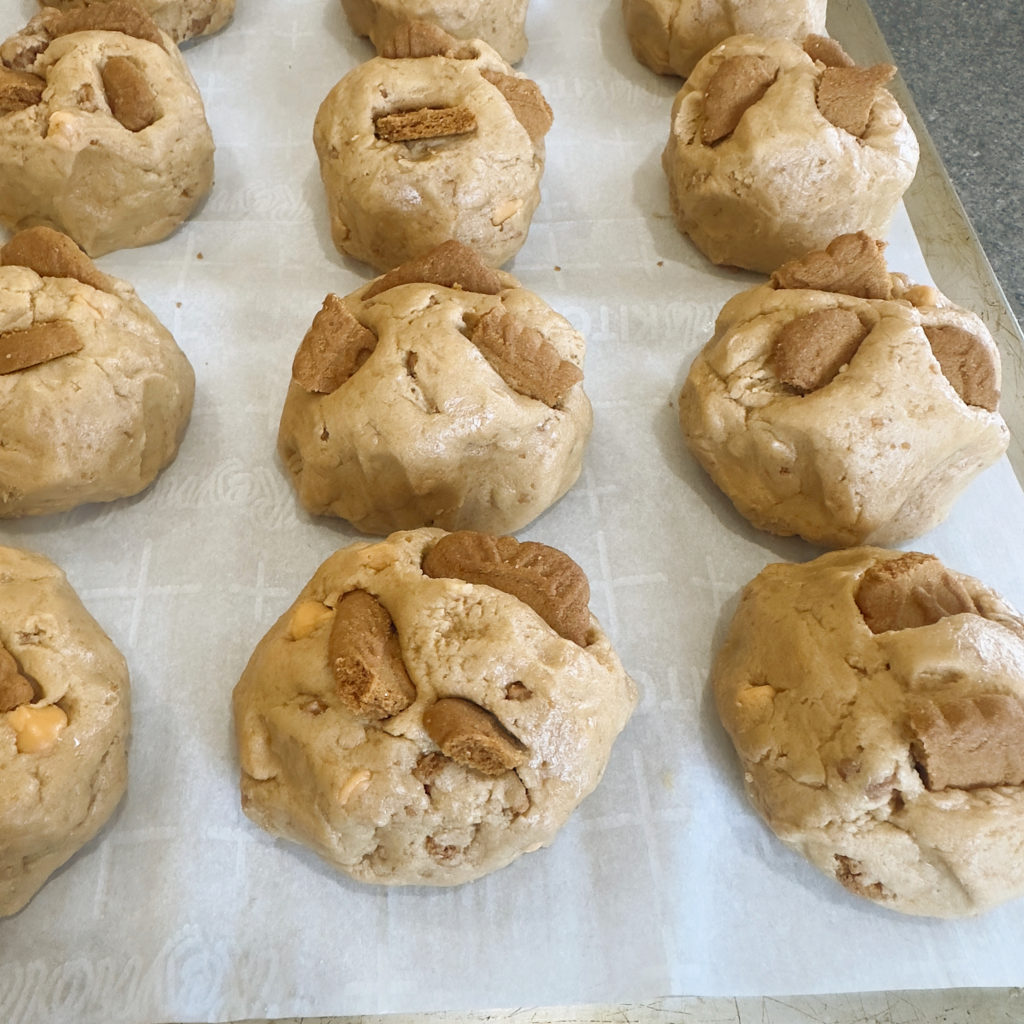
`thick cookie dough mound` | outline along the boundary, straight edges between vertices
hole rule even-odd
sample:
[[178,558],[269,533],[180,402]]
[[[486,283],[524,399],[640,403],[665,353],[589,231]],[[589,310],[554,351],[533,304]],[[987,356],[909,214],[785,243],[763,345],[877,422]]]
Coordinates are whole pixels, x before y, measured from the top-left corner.
[[881,244],[861,233],[838,237],[826,249],[780,267],[770,282],[737,295],[721,309],[714,336],[693,362],[679,399],[680,424],[691,451],[716,483],[754,526],[781,535],[798,534],[810,542],[830,547],[899,543],[939,525],[970,481],[1005,452],[1010,435],[999,413],[1000,365],[997,347],[980,318],[954,305],[932,287],[913,285],[904,275],[887,273]]
[[241,768],[242,808],[270,833],[303,842],[344,873],[366,882],[445,885],[470,881],[552,841],[558,829],[601,778],[613,743],[635,706],[636,690],[589,609],[587,576],[568,556],[544,545],[478,534],[423,529],[340,550],[321,566],[294,603],[258,645],[233,694]]
[[46,8],[21,32],[0,45],[0,224],[13,230],[42,224],[64,231],[92,256],[162,240],[187,218],[212,187],[214,146],[200,95],[176,44],[141,11],[125,0],[61,10]]
[[315,119],[314,138],[329,209],[332,237],[337,249],[383,272],[452,238],[477,250],[488,265],[501,266],[523,246],[540,195],[539,184],[544,166],[544,137],[551,124],[551,111],[536,85],[513,69],[490,47],[478,40],[462,43],[432,27],[415,24],[382,49],[384,53],[349,72],[326,97]]
[[436,26],[457,39],[481,39],[499,53],[505,61],[513,65],[522,59],[527,49],[525,22],[529,0],[341,0],[342,7],[354,32],[361,36],[368,36],[379,51],[395,33],[409,22],[422,22]]
[[344,299],[329,294],[297,352],[280,423],[278,449],[304,507],[312,513],[340,516],[364,532],[380,534],[424,525],[505,533],[520,529],[561,497],[577,479],[592,423],[591,407],[582,387],[583,339],[570,324],[510,275],[484,266],[471,250],[452,241],[370,283]]
[[973,914],[1024,894],[1024,620],[991,590],[970,577],[946,569],[934,556],[869,548],[830,553],[804,565],[770,565],[747,586],[712,673],[718,710],[740,756],[748,795],[776,835],[852,892],[904,913],[949,917]]
[[100,272],[69,238],[42,226],[19,233],[0,250],[0,416],[3,426],[0,454],[0,518],[56,512],[88,502],[107,501],[141,492],[174,458],[191,413],[194,386],[193,368],[174,340],[128,284]]
[[2,546],[0,550],[0,916],[14,914],[25,905],[56,869],[94,836],[110,816],[126,788],[126,750],[129,728],[129,678],[124,659],[81,603],[59,568],[42,556]]
[[826,0],[680,0],[621,0],[627,36],[634,54],[638,60],[659,74],[674,74],[686,78],[705,54],[728,37],[741,34],[780,38],[800,42],[809,34],[825,33]]
[[744,35],[727,39],[703,58],[674,100],[669,139],[661,157],[677,227],[712,261],[768,273],[787,260],[827,244],[835,235],[860,230],[884,239],[894,210],[914,176],[918,157],[917,141],[894,97],[882,86],[896,70],[890,65],[857,68],[833,41],[811,36],[802,47],[789,41]]
[[[233,16],[236,0],[132,0],[138,8],[146,13],[160,29],[178,43],[194,38],[213,34],[226,26]],[[40,6],[65,10],[103,4],[120,4],[124,0],[39,0]]]

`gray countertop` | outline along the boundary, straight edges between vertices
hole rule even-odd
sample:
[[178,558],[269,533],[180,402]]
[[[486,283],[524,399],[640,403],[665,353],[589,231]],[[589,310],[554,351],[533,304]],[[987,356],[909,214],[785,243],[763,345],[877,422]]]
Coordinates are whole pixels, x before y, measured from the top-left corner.
[[1024,152],[1024,101],[1020,86],[1020,55],[1024,50],[1024,9],[1019,0],[868,0],[872,10],[963,205],[1018,321],[1024,318]]

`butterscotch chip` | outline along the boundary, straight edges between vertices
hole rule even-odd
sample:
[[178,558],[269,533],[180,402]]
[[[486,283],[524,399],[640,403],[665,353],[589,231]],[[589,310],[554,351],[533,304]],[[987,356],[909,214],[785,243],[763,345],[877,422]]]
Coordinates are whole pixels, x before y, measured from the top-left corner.
[[590,630],[589,585],[585,572],[569,556],[557,549],[535,542],[520,542],[512,537],[500,537],[473,531],[459,531],[442,537],[427,554],[423,563],[424,574],[436,578],[456,578],[475,584],[485,584],[510,594],[527,604],[559,634],[584,647]]
[[378,278],[361,294],[364,300],[370,299],[394,287],[411,283],[429,283],[481,294],[496,295],[503,289],[503,279],[500,272],[484,264],[475,249],[454,240],[448,240],[423,255],[409,260]]
[[70,323],[56,322],[37,324],[32,327],[0,334],[0,374],[6,374],[29,368],[78,351],[84,346],[78,333]]
[[0,64],[0,116],[30,107],[40,102],[46,83],[44,78],[29,72],[10,69]]
[[723,59],[706,85],[704,108],[704,118],[701,128],[701,139],[704,144],[710,145],[731,134],[748,108],[761,98],[776,78],[779,68],[778,63],[768,57],[752,54],[741,54]]
[[[745,587],[711,673],[718,713],[735,746],[748,797],[780,839],[855,894],[904,913],[942,917],[976,914],[1024,893],[1024,865],[1019,854],[1024,815],[1024,619],[988,587],[926,555],[863,547],[833,552],[808,562],[770,565]],[[871,576],[886,591],[915,580],[931,592],[923,604],[910,597],[892,612],[897,622],[877,633],[865,628],[862,602]]]
[[0,644],[0,713],[7,712],[23,704],[31,702],[34,698],[34,689],[30,681],[23,676],[15,659],[4,645]]
[[858,137],[863,137],[867,130],[872,110],[882,87],[895,76],[896,68],[889,64],[879,64],[867,68],[855,67],[828,67],[821,76],[817,93],[817,105],[823,116],[834,125]]
[[99,270],[92,261],[75,243],[70,237],[49,227],[38,226],[17,232],[0,250],[0,266],[24,266],[44,277],[72,278],[97,289],[109,292],[113,290],[113,279]]
[[132,59],[113,55],[105,63],[100,74],[112,115],[129,131],[138,132],[152,124],[159,115],[155,96],[144,73]]
[[923,329],[943,374],[966,404],[995,412],[998,407],[1000,396],[1000,369],[997,352],[990,346],[985,344],[973,333],[956,325],[925,325]]
[[917,552],[909,552],[901,556],[878,561],[864,572],[856,594],[856,603],[872,633],[915,628],[932,624],[947,616],[964,613],[979,614],[976,606],[959,578],[951,573],[933,556]]
[[308,392],[329,394],[336,390],[356,372],[373,351],[377,343],[376,335],[358,322],[337,295],[328,294],[299,347],[293,361],[291,377]]
[[892,297],[892,282],[884,256],[886,242],[874,239],[862,231],[839,236],[828,243],[824,250],[816,250],[784,264],[771,274],[771,284],[780,289],[811,289],[873,299],[887,299]]
[[527,756],[526,748],[487,710],[468,700],[448,697],[438,700],[424,712],[423,723],[425,730],[444,755],[464,766],[488,775],[499,775],[523,764]]
[[1015,695],[990,693],[936,700],[918,698],[911,701],[909,723],[914,738],[910,747],[927,789],[934,792],[950,789],[969,790],[992,787],[1024,787],[1024,700]]
[[508,102],[516,118],[524,128],[535,144],[541,142],[553,124],[553,112],[536,83],[532,80],[484,68],[481,75],[499,90]]
[[[423,558],[446,535],[438,529],[397,532],[379,542],[348,545],[326,560],[255,649],[232,695],[245,813],[268,832],[306,844],[341,872],[367,883],[452,885],[476,879],[548,843],[602,776],[615,738],[636,706],[636,691],[597,621],[592,621],[587,648],[565,642],[521,600],[492,586],[424,575]],[[357,686],[354,702],[343,693],[330,667],[336,638],[322,627],[293,639],[293,622],[307,606],[334,606],[346,633],[344,648],[357,662],[359,679],[398,658],[412,687],[412,700],[397,717],[367,714],[365,694],[377,691],[377,684]],[[386,650],[384,634],[400,637],[399,652]]]
[[382,719],[394,716],[407,708],[416,699],[416,690],[405,668],[398,636],[390,616],[379,600],[365,590],[353,590],[343,596],[337,605],[328,643],[328,655],[336,684],[338,697],[353,714],[374,719]]
[[53,38],[85,31],[108,31],[117,32],[150,42],[162,47],[164,43],[159,29],[151,17],[130,0],[103,0],[103,2],[90,3],[47,14],[45,21],[48,30]]
[[476,118],[472,111],[464,106],[440,108],[423,108],[378,116],[374,122],[377,137],[386,142],[399,142],[448,137],[470,133],[476,130]]
[[813,60],[818,61],[829,67],[850,67],[855,66],[855,62],[846,52],[839,42],[831,37],[817,34],[810,34],[803,41],[803,49]]
[[824,386],[832,380],[843,366],[850,362],[868,331],[854,311],[841,308],[831,308],[808,313],[789,322],[780,330],[773,347],[773,365],[780,380],[802,393],[813,391]]
[[544,402],[552,408],[558,404],[568,390],[583,379],[583,373],[576,365],[562,358],[541,332],[522,323],[500,305],[481,317],[470,338],[508,385],[521,393]]

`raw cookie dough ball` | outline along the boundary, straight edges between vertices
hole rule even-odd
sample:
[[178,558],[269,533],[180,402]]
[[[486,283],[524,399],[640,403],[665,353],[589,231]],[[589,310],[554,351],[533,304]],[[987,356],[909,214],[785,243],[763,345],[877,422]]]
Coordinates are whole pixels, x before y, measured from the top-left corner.
[[506,62],[514,64],[521,60],[528,48],[524,28],[529,0],[341,0],[342,7],[354,32],[361,36],[368,36],[379,51],[389,38],[404,25],[410,22],[421,22],[435,25],[457,39],[481,39],[499,53]]
[[234,712],[241,763],[242,805],[247,815],[270,832],[307,845],[340,870],[365,882],[447,885],[471,881],[553,841],[556,832],[602,776],[613,742],[633,711],[637,692],[588,607],[589,587],[581,567],[555,548],[482,534],[422,529],[342,549],[328,559],[257,647],[234,691]]
[[762,817],[782,840],[852,892],[899,912],[944,917],[974,914],[1024,894],[1024,620],[993,591],[971,577],[946,569],[934,556],[871,548],[833,552],[804,565],[771,564],[747,586],[713,670],[713,687],[720,715],[741,760],[746,791]]
[[297,352],[279,429],[278,449],[304,507],[311,513],[340,516],[364,532],[379,534],[420,526],[514,532],[558,500],[577,479],[592,424],[591,406],[582,388],[584,341],[568,322],[510,275],[484,266],[471,250],[452,241],[370,283],[344,299],[329,295]]
[[18,233],[0,252],[0,518],[62,511],[87,502],[107,501],[141,492],[174,457],[191,413],[194,387],[193,368],[174,340],[127,283],[101,273],[69,238],[42,226]]
[[25,905],[56,869],[94,836],[111,815],[126,788],[126,750],[129,728],[129,677],[124,659],[81,603],[62,571],[44,556],[0,546],[0,916],[13,915]]
[[493,49],[478,40],[462,44],[436,29],[413,25],[380,55],[349,72],[326,97],[315,119],[314,138],[329,209],[332,238],[338,250],[385,271],[452,238],[476,249],[487,264],[498,266],[511,259],[524,243],[540,195],[539,184],[544,166],[544,137],[551,123],[551,111],[535,83],[512,70]]
[[133,4],[119,1],[60,11],[48,7],[0,47],[0,224],[13,230],[41,224],[63,230],[92,256],[162,240],[188,217],[212,186],[214,145],[199,92],[175,43]]
[[798,534],[813,543],[831,547],[899,543],[939,525],[970,480],[1000,457],[1008,446],[1009,432],[999,412],[1000,366],[998,350],[980,318],[952,304],[933,287],[914,285],[904,275],[887,273],[882,244],[860,233],[837,238],[826,249],[780,267],[769,283],[738,294],[721,310],[712,339],[693,362],[679,399],[680,424],[691,451],[740,512],[756,526],[780,535]]
[[[161,30],[165,32],[177,43],[194,38],[213,34],[223,28],[232,18],[235,7],[235,0],[132,0],[136,6],[146,13]],[[99,4],[120,5],[125,0],[39,0],[40,6],[57,8],[62,10]]]
[[882,86],[896,70],[890,65],[861,68],[841,64],[849,59],[832,40],[809,39],[806,50],[788,41],[747,36],[730,37],[703,58],[674,100],[669,139],[661,157],[677,227],[714,263],[734,265],[766,273],[845,232],[863,230],[878,238],[886,235],[893,212],[914,175],[918,157],[917,141],[894,97]]
[[675,74],[686,78],[707,52],[730,36],[742,34],[783,38],[799,43],[809,34],[825,33],[827,0],[680,0],[621,0],[627,36],[634,54],[638,60],[659,74]]

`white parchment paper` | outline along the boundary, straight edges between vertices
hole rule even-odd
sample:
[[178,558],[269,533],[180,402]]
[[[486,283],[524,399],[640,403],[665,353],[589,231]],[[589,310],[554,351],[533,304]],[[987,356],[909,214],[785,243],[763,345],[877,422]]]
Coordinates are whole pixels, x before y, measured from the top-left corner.
[[[770,561],[809,559],[816,550],[756,532],[739,517],[684,451],[673,404],[686,371],[725,299],[757,277],[711,267],[672,225],[660,161],[676,79],[659,79],[633,60],[624,39],[618,0],[532,0],[525,71],[540,83],[555,112],[541,207],[512,272],[572,321],[589,339],[586,380],[597,418],[581,480],[561,502],[521,534],[568,550],[592,578],[594,609],[641,688],[641,706],[619,741],[604,779],[552,845],[477,883],[450,890],[374,888],[337,876],[310,853],[263,834],[240,813],[229,695],[255,643],[328,554],[357,536],[343,524],[310,520],[298,507],[273,450],[293,352],[328,290],[346,294],[372,275],[331,246],[311,133],[317,105],[342,74],[372,52],[348,30],[337,0],[239,0],[237,18],[224,33],[186,48],[218,144],[216,189],[193,221],[163,243],[102,258],[101,268],[131,281],[189,354],[198,375],[196,408],[180,457],[143,496],[0,526],[0,542],[39,549],[63,566],[86,604],[125,654],[132,669],[134,723],[129,794],[103,833],[52,879],[20,915],[0,922],[0,1021],[103,1024],[627,1001],[672,994],[735,995],[1014,985],[1024,980],[1024,906],[1018,901],[977,920],[949,923],[901,917],[848,895],[781,846],[746,805],[732,751],[711,710],[707,682],[710,659],[743,585]],[[1006,461],[978,478],[945,526],[913,542],[1024,604],[1024,496]],[[927,278],[909,223],[900,215],[888,254],[891,267]],[[22,27],[35,4],[22,0],[3,14],[2,37]]]

